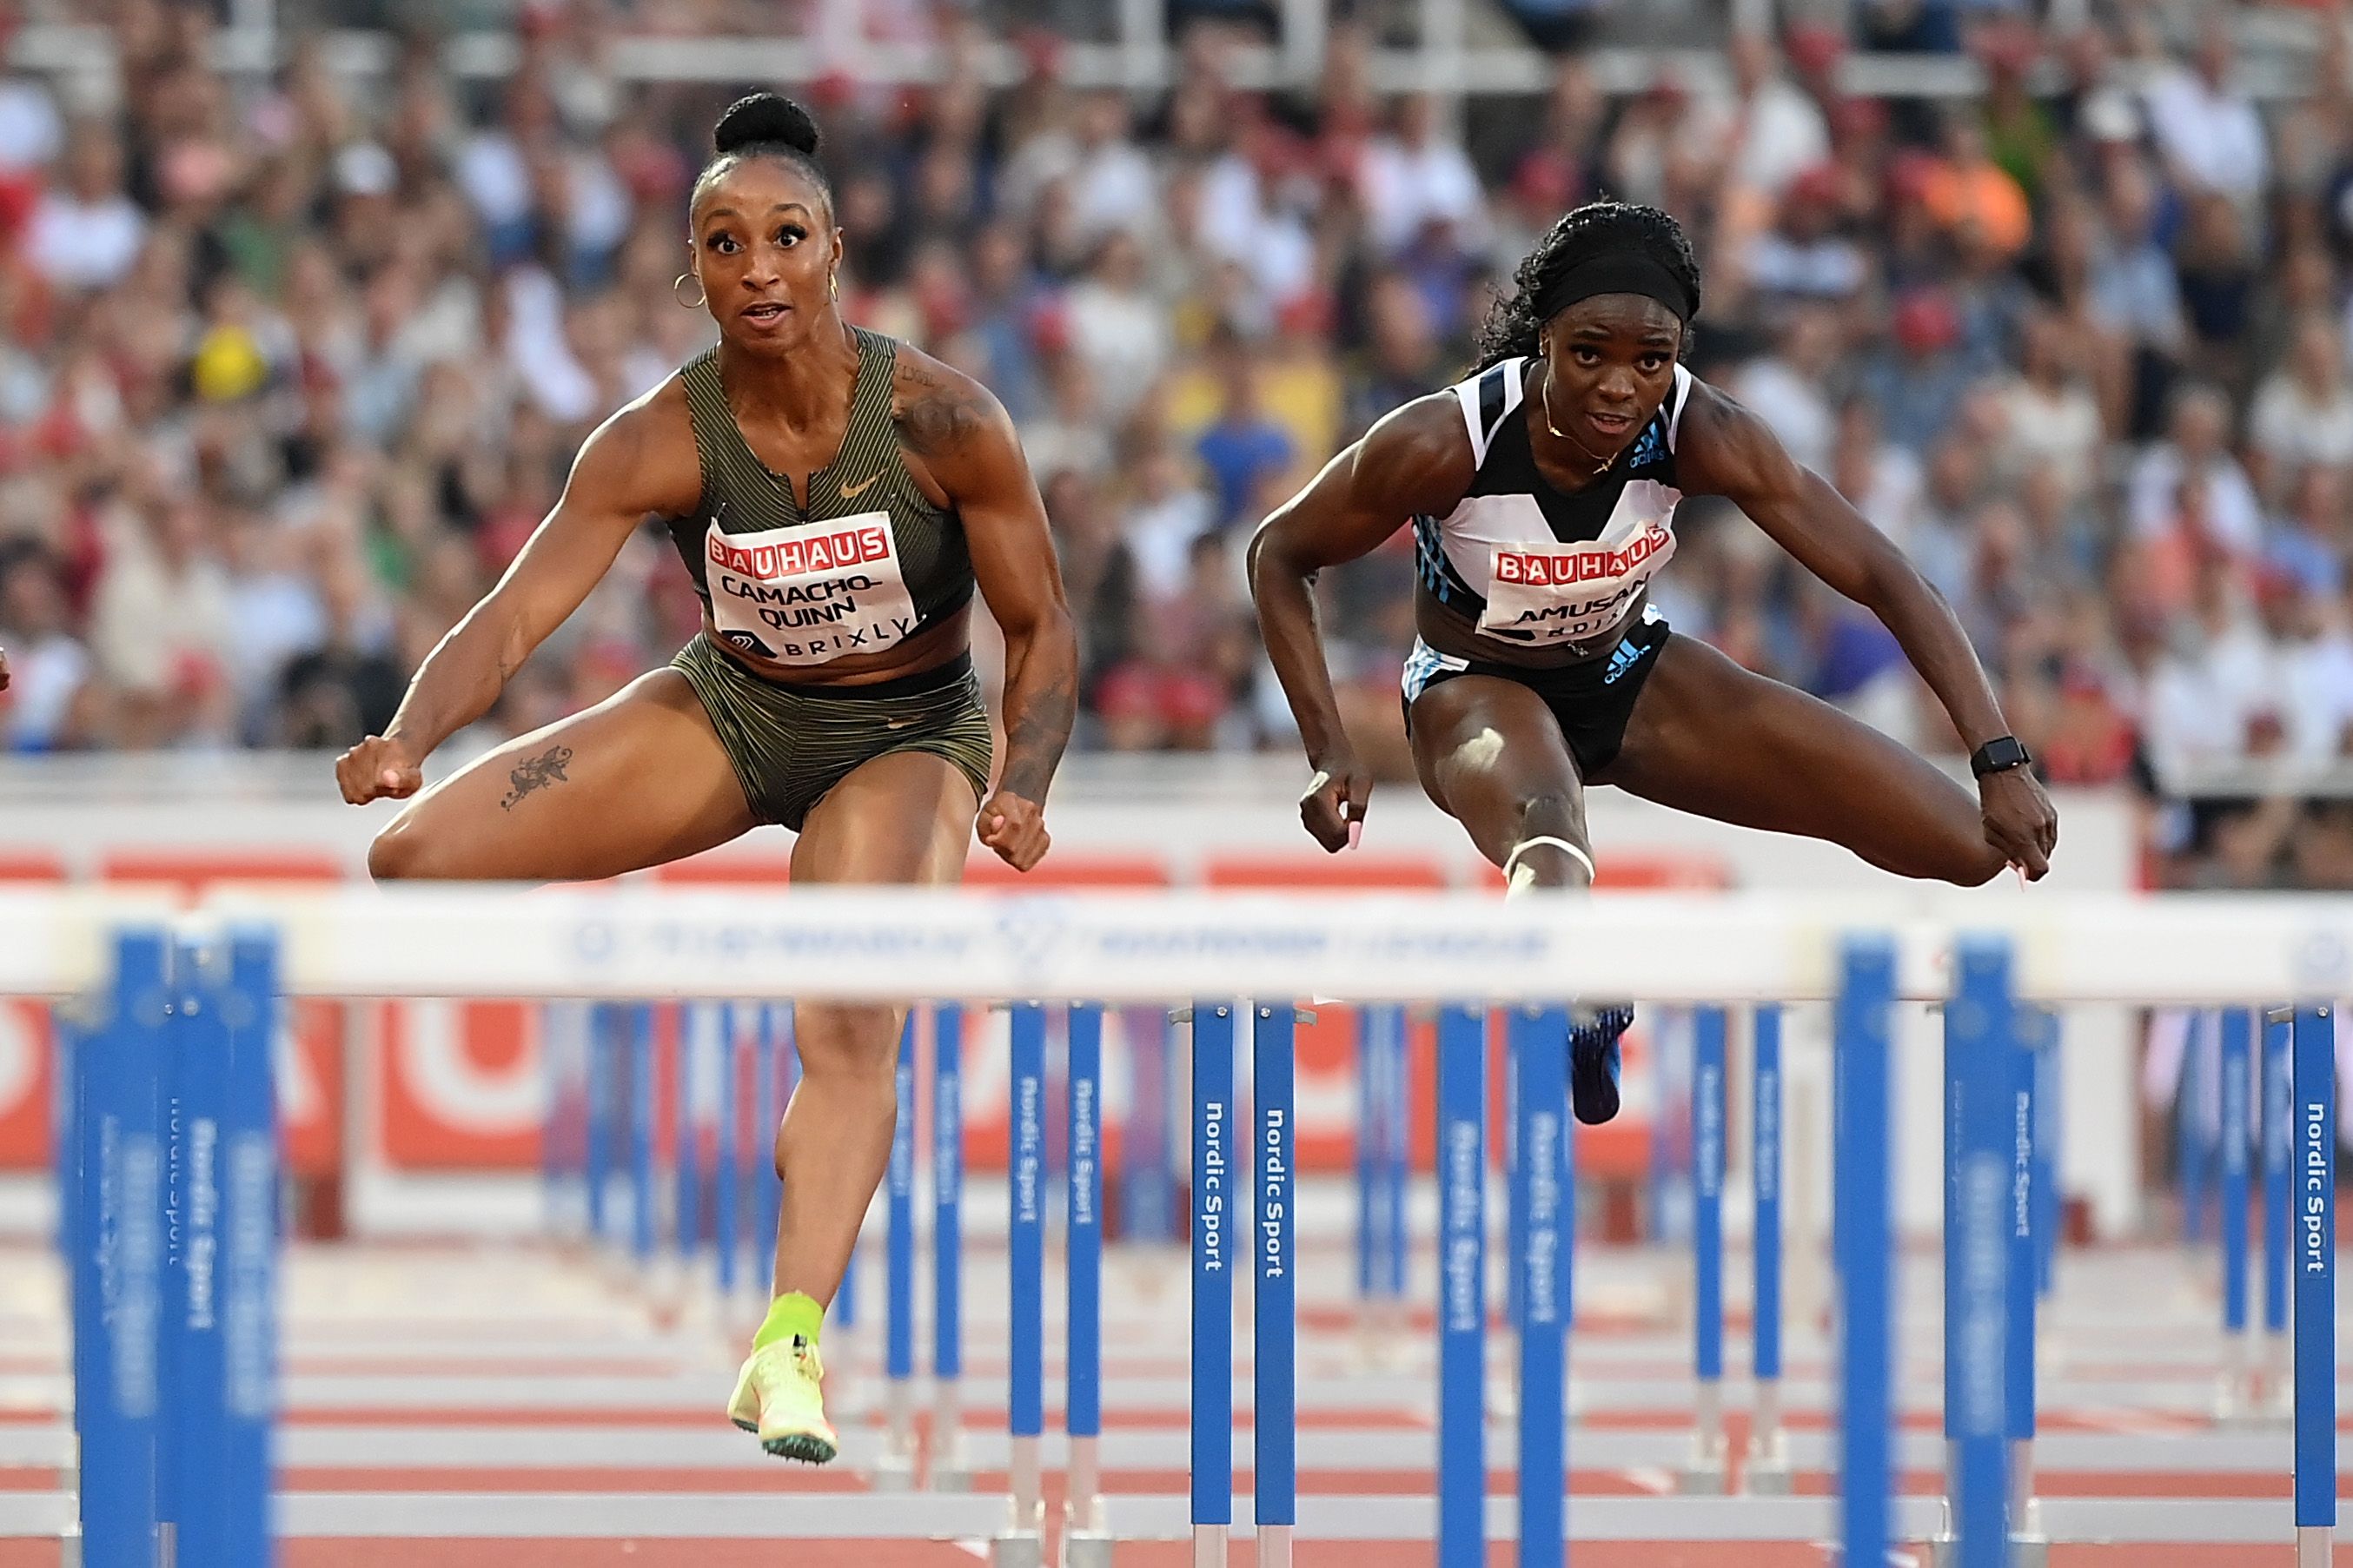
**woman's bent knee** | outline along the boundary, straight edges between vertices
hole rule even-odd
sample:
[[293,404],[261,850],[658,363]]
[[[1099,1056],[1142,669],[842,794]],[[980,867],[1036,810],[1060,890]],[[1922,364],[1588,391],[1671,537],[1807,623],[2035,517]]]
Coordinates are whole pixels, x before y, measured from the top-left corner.
[[418,832],[415,822],[406,813],[380,832],[370,845],[367,860],[370,876],[379,882],[446,877],[450,873],[436,865],[437,858],[430,838]]

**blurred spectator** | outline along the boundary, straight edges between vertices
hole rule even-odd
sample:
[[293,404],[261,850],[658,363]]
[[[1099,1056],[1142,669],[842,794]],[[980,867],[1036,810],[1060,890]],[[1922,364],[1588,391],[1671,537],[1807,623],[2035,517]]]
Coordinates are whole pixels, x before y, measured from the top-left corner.
[[1728,124],[1721,103],[1698,99],[1671,68],[1662,71],[1648,89],[1627,102],[1607,143],[1603,162],[1604,184],[1623,200],[1658,205],[1669,201],[1669,184],[1680,161],[1705,163],[1722,174],[1721,157]]
[[[44,82],[27,74],[13,71],[0,78],[0,171],[13,176],[38,170],[51,163],[64,144],[66,131],[56,100]],[[13,14],[0,19],[0,40],[13,36],[16,19]]]
[[1143,445],[1130,469],[1133,488],[1121,533],[1135,563],[1140,589],[1149,600],[1165,601],[1181,591],[1189,571],[1188,561],[1196,542],[1217,526],[1219,521],[1213,496],[1198,485],[1185,460],[1168,438],[1155,434],[1136,437]]
[[2306,762],[2322,763],[2353,755],[2353,632],[2342,594],[2283,584],[2278,593],[2288,622],[2283,671],[2290,751]]
[[1990,157],[2031,202],[2040,197],[2052,163],[2062,153],[2060,136],[2051,111],[2031,89],[2027,77],[2038,52],[2039,39],[2032,26],[2018,17],[1992,18],[1980,28],[1974,49],[1987,70],[1987,94],[1978,118]]
[[2070,665],[2056,681],[2053,708],[2045,729],[2030,742],[2047,778],[2053,784],[2081,786],[2111,785],[2125,778],[2138,745],[2138,736],[2130,718],[2094,672],[2079,665]]
[[2235,59],[2228,16],[2209,11],[2201,19],[2195,54],[2189,63],[2168,63],[2147,88],[2148,124],[2162,154],[2183,184],[2224,195],[2242,206],[2251,207],[2261,195],[2268,166],[2267,144],[2262,120],[2252,103],[2233,88],[2230,79]]
[[1111,89],[1090,93],[1082,100],[1075,120],[1075,155],[1068,175],[1073,223],[1081,243],[1095,243],[1116,232],[1142,244],[1154,238],[1161,224],[1160,190],[1149,160],[1131,137],[1130,107],[1124,94]]
[[2308,593],[2327,596],[2341,594],[2347,585],[2348,545],[2353,543],[2353,516],[2348,516],[2346,469],[2316,464],[2304,468],[2290,489],[2287,506],[2272,529],[2267,564]]
[[1802,681],[1806,689],[1878,729],[1908,742],[1913,740],[1915,677],[1899,644],[1875,616],[1816,583],[1802,592],[1800,622],[1812,662]]
[[2235,389],[2244,384],[2244,346],[2252,318],[2255,286],[2255,261],[2245,217],[2224,195],[2206,194],[2193,196],[2176,255],[2179,286],[2200,373]]
[[1916,453],[1924,450],[1947,427],[1972,375],[1958,352],[1961,325],[1950,297],[1942,290],[1921,289],[1898,301],[1894,313],[1890,344],[1862,370],[1862,387],[1879,407],[1882,425],[1890,439]]
[[0,544],[0,645],[8,650],[10,684],[0,695],[0,750],[37,752],[59,749],[85,740],[91,726],[88,705],[93,696],[91,662],[88,652],[68,629],[70,604],[58,562],[45,548],[26,540]]
[[2017,179],[1990,155],[1982,126],[1969,114],[1957,112],[1948,117],[1944,136],[1943,159],[1932,168],[1924,195],[1929,211],[1945,228],[1989,247],[2005,260],[2022,251],[2031,235],[2031,214],[2025,192]]
[[1819,165],[1794,178],[1784,192],[1777,226],[1750,241],[1741,259],[1745,283],[1761,310],[1781,300],[1848,300],[1859,293],[1870,279],[1869,264],[1861,247],[1837,231],[1840,195],[1839,173],[1830,165]]
[[[275,744],[321,751],[337,746],[342,736],[382,732],[389,726],[406,684],[405,669],[383,647],[369,646],[360,584],[347,570],[325,574],[324,637],[313,647],[287,664],[283,678],[283,706]],[[575,706],[586,706],[608,695],[608,691],[583,692]]]
[[1743,30],[1735,34],[1728,48],[1734,78],[1734,99],[1726,120],[1731,164],[1727,174],[1735,185],[1774,203],[1800,174],[1825,162],[1830,151],[1829,129],[1820,106],[1782,73],[1780,53],[1763,34]]
[[1364,151],[1357,183],[1371,242],[1381,252],[1393,254],[1423,238],[1431,228],[1444,228],[1457,244],[1474,244],[1482,238],[1485,199],[1481,179],[1459,142],[1444,131],[1440,102],[1430,94],[1418,92],[1398,100],[1390,133],[1374,138]]
[[1739,401],[1758,414],[1799,462],[1819,471],[1828,471],[1836,417],[1828,380],[1836,366],[1841,344],[1837,317],[1825,307],[1811,307],[1792,312],[1774,354],[1745,365],[1733,378],[1729,389]]
[[149,745],[191,742],[216,743],[234,735],[234,697],[230,677],[238,658],[230,579],[219,557],[206,505],[199,497],[164,494],[158,475],[142,481],[142,494],[116,507],[107,523],[105,565],[96,585],[90,622],[92,647],[110,685],[123,695],[130,730]]
[[2175,268],[2156,237],[2156,191],[2138,158],[2129,158],[2108,166],[2098,244],[2090,259],[2089,290],[2091,310],[2101,325],[2120,336],[2135,356],[2132,433],[2140,434],[2150,422],[2172,369],[2185,351],[2188,329]]
[[1876,409],[1865,396],[1851,396],[1839,407],[1830,466],[1822,471],[1842,496],[1875,527],[1910,552],[1918,530],[1922,481],[1921,467],[1911,454],[1882,440]]
[[1924,574],[1949,600],[1960,596],[1971,549],[1970,519],[1989,492],[1992,468],[1991,455],[1981,441],[1964,428],[1947,431],[1929,452],[1923,468],[1923,481],[1910,526],[1899,538],[1905,548]]
[[1096,401],[1094,376],[1086,361],[1074,353],[1063,352],[1047,360],[1048,405],[1039,416],[1021,423],[1020,435],[1029,461],[1042,489],[1058,473],[1074,472],[1092,479],[1107,473],[1111,466],[1112,444]]
[[67,147],[62,182],[39,199],[25,241],[26,258],[47,280],[70,289],[100,289],[122,279],[136,260],[147,229],[147,218],[124,191],[123,151],[112,131],[93,121],[76,125]]
[[1443,350],[1431,325],[1427,306],[1409,280],[1393,272],[1375,276],[1367,290],[1364,351],[1358,357],[1345,394],[1345,427],[1351,440],[1391,410],[1440,387],[1448,379],[1441,359]]
[[1146,289],[1145,254],[1134,237],[1116,229],[1102,239],[1086,277],[1069,291],[1066,309],[1072,348],[1087,367],[1094,397],[1094,416],[1115,428],[1150,389],[1169,362],[1172,346],[1166,306]]
[[2342,468],[2353,464],[2353,389],[2348,388],[2344,342],[2334,321],[2314,313],[2298,321],[2286,363],[2266,378],[2256,393],[2248,419],[2249,467],[2260,492],[2275,497],[2295,481],[2307,466]]
[[2262,513],[2245,470],[2228,449],[2229,405],[2221,390],[2208,384],[2189,384],[2176,392],[2166,439],[2148,446],[2132,472],[2127,499],[2127,519],[2132,533],[2142,538],[2161,531],[2178,506],[2182,481],[2195,477],[2205,489],[2202,510],[2213,539],[2222,547],[2240,553],[2258,549],[2263,531]]
[[1018,230],[1003,223],[982,227],[972,241],[968,331],[972,335],[980,362],[978,377],[993,390],[1017,422],[1029,417],[1042,396],[1036,343],[1039,321],[1044,308]]
[[1217,527],[1255,522],[1251,506],[1264,481],[1289,477],[1298,458],[1288,434],[1262,413],[1258,388],[1258,366],[1253,355],[1240,342],[1229,341],[1211,344],[1221,395],[1219,418],[1196,442],[1196,452],[1214,486]]
[[2084,493],[2096,482],[2104,434],[2100,413],[2082,368],[2067,360],[2065,332],[2053,312],[2039,308],[2026,317],[2022,337],[2023,350],[2018,372],[2004,390],[2005,441],[1999,457],[2003,469],[2013,478],[2047,463],[2062,477],[2071,497]]
[[1092,475],[1066,468],[1043,480],[1041,489],[1073,614],[1078,626],[1084,681],[1091,689],[1103,673],[1131,657],[1137,637],[1138,595],[1134,563],[1100,483]]
[[2282,693],[2274,655],[2247,604],[2242,579],[2222,573],[2199,599],[2194,616],[2177,622],[2173,647],[2158,663],[2150,681],[2146,739],[2160,777],[2179,773],[2199,762],[2231,761],[2257,752],[2280,752],[2285,737]]

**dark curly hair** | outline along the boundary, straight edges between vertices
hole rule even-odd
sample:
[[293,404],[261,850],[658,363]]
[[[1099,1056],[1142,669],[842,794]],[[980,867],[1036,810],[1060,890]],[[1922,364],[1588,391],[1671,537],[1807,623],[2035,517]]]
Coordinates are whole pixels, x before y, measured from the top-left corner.
[[1507,359],[1537,355],[1542,321],[1535,304],[1562,274],[1598,257],[1628,249],[1645,252],[1686,285],[1695,310],[1701,292],[1698,263],[1683,230],[1674,217],[1657,207],[1600,200],[1567,212],[1514,270],[1513,293],[1495,300],[1476,338],[1479,371]]
[[758,92],[738,100],[721,115],[712,132],[713,155],[696,180],[690,205],[700,200],[709,185],[745,158],[776,157],[798,170],[816,186],[831,218],[834,199],[829,179],[817,159],[820,132],[807,110],[793,100],[774,92]]

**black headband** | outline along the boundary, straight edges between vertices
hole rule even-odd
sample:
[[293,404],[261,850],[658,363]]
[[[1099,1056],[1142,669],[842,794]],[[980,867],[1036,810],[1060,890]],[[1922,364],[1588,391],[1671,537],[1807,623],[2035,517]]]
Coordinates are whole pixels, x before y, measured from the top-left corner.
[[1629,249],[1600,255],[1565,270],[1541,293],[1535,303],[1539,321],[1548,321],[1574,303],[1598,295],[1621,293],[1637,294],[1658,301],[1686,324],[1696,312],[1698,302],[1694,289],[1660,260],[1643,251]]

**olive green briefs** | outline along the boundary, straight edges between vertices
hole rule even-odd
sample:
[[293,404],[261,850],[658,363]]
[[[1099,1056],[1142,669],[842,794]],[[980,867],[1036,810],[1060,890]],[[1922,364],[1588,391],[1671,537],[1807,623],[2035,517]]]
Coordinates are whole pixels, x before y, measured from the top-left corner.
[[979,800],[987,794],[993,747],[988,717],[968,655],[919,674],[862,687],[798,687],[765,679],[712,644],[708,635],[698,635],[673,660],[701,700],[755,816],[797,833],[813,806],[850,772],[872,759],[896,752],[929,752],[943,757],[964,773]]

